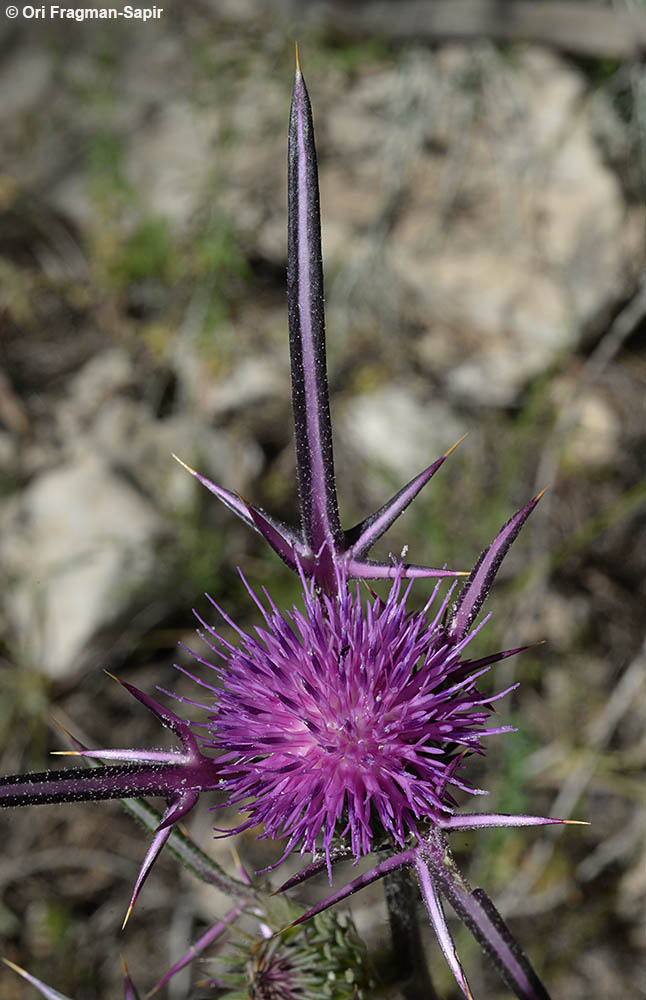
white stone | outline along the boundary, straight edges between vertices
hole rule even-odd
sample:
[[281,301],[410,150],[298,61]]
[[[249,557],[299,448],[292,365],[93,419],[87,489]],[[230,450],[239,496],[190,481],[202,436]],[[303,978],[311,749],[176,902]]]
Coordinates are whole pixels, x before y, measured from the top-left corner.
[[[66,396],[56,409],[55,416],[64,454],[71,460],[83,459],[89,449],[109,462],[111,467],[124,469],[158,512],[171,515],[192,509],[197,491],[204,488],[172,458],[174,454],[209,478],[243,491],[250,479],[259,473],[263,461],[260,449],[247,439],[233,442],[229,433],[215,429],[186,411],[157,420],[148,406],[125,395],[133,380],[132,366],[127,354],[119,349],[111,349],[92,359],[70,380]],[[229,407],[244,406],[249,400],[243,375],[232,387],[226,382]],[[255,365],[256,377],[251,379],[258,397],[262,398],[271,366]],[[213,382],[209,379],[208,386],[214,391]]]
[[[531,48],[520,52],[512,64],[490,65],[481,85],[482,115],[468,122],[468,150],[450,149],[443,158],[421,156],[415,165],[410,206],[393,235],[393,256],[399,274],[410,283],[420,301],[420,318],[426,301],[427,339],[420,346],[420,355],[435,373],[441,373],[456,396],[479,404],[508,405],[529,380],[548,369],[560,355],[580,342],[587,325],[622,296],[638,245],[638,231],[629,217],[617,177],[605,166],[582,96],[585,84],[580,73],[549,52]],[[442,218],[449,196],[467,206],[447,219]],[[448,343],[443,356],[434,357],[434,346],[440,339]],[[449,131],[447,141],[457,148],[459,137]],[[447,171],[454,156],[455,178]]]
[[599,392],[587,391],[571,404],[570,413],[571,427],[564,446],[563,461],[571,467],[583,470],[593,468],[599,469],[613,464],[620,448],[621,432],[621,421],[617,414]]
[[129,400],[117,398],[110,401],[98,415],[92,430],[92,439],[103,454],[127,470],[158,510],[173,514],[190,511],[194,507],[196,491],[204,489],[172,456],[177,455],[181,460],[218,484],[244,491],[249,480],[260,471],[262,460],[260,449],[248,440],[233,442],[229,434],[209,427],[189,416],[175,416],[162,420],[154,420],[144,406]]
[[161,525],[154,510],[129,484],[113,473],[105,459],[89,452],[65,466],[36,478],[2,513],[0,552],[5,573],[12,584],[7,597],[6,610],[12,632],[20,637],[21,661],[52,677],[62,677],[79,669],[88,643],[102,625],[107,624],[125,608],[134,590],[151,572],[151,544]]
[[[256,356],[243,359],[224,380],[210,380],[210,386],[207,392],[206,409],[216,420],[227,414],[243,411],[247,406],[257,404],[272,398],[284,396],[289,392],[289,377],[270,355],[262,357]],[[287,349],[287,337],[284,345]]]
[[393,383],[383,388],[356,396],[347,403],[340,414],[335,427],[347,447],[351,448],[381,474],[401,481],[401,485],[439,457],[468,429],[445,404],[437,401],[427,401],[417,398],[408,385]]

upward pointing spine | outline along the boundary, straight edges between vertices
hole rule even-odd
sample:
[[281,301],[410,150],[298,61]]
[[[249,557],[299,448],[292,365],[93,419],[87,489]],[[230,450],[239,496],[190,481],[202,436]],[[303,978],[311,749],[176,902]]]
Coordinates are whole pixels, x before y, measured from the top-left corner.
[[288,309],[292,379],[292,399],[295,423],[296,451],[301,516],[305,543],[312,553],[317,553],[326,542],[330,553],[343,545],[335,486],[326,362],[324,304],[318,173],[310,102],[296,49],[296,73],[290,114],[288,150]]

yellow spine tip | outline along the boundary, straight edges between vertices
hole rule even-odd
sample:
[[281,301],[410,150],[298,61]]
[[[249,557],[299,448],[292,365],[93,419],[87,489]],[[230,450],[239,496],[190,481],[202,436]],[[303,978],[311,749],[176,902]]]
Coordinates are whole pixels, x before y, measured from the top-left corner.
[[125,686],[124,682],[115,674],[111,674],[109,670],[104,670],[103,673],[108,675],[111,681],[115,681],[123,687]]
[[19,966],[7,958],[2,956],[2,962],[14,971],[20,975],[24,977],[25,971]]
[[54,718],[53,721],[57,727],[68,739],[73,740],[73,738],[71,734],[59,721]]
[[444,454],[444,459],[451,455],[454,450],[462,443],[468,435],[468,433],[463,434],[449,450]]
[[301,70],[299,54],[298,42],[295,40],[295,51],[296,71],[297,75],[301,75]]
[[563,823],[567,825],[591,825],[591,823],[587,821],[582,821],[567,819],[569,820],[564,820]]
[[195,476],[198,474],[195,470],[173,453],[172,454],[172,458],[176,461],[187,471],[191,474]]
[[80,752],[75,750],[68,750],[64,751],[50,751],[50,755],[80,755]]
[[533,502],[537,503],[542,498],[549,488],[549,486],[547,486],[542,490],[533,498]]
[[371,587],[365,579],[361,579],[361,583],[371,596],[374,599],[378,598],[378,596],[374,589]]
[[122,932],[124,930],[128,922],[133,909],[133,903],[131,903],[128,908],[121,928]]

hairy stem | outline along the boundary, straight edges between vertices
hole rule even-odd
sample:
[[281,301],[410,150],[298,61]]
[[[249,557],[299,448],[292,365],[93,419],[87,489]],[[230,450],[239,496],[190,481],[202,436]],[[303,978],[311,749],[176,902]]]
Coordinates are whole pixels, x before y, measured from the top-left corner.
[[[257,899],[261,893],[253,887],[231,877],[193,841],[191,837],[175,826],[167,842],[167,850],[182,863],[187,870],[204,883],[214,885],[222,892],[238,899]],[[152,833],[158,828],[163,815],[144,799],[122,799],[121,804],[127,812]]]

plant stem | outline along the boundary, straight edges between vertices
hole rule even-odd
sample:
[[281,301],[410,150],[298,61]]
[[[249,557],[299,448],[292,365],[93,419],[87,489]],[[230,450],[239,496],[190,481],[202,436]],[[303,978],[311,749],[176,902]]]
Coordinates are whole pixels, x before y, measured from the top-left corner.
[[416,890],[412,882],[408,869],[398,869],[386,875],[384,880],[386,901],[388,910],[393,949],[393,972],[401,987],[404,1000],[439,1000],[431,979],[423,949],[419,924],[417,916],[417,905]]

